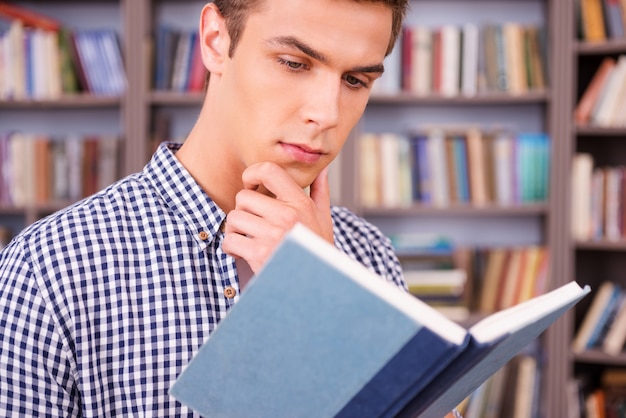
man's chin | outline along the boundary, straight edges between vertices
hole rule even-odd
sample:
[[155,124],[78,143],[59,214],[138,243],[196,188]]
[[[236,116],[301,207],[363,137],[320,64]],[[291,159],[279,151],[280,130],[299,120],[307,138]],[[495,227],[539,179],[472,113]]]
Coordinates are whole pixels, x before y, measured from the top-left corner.
[[305,189],[309,187],[314,181],[319,174],[320,170],[313,173],[310,171],[304,172],[300,170],[292,168],[285,168],[285,170],[294,181],[294,182],[300,186],[300,188]]

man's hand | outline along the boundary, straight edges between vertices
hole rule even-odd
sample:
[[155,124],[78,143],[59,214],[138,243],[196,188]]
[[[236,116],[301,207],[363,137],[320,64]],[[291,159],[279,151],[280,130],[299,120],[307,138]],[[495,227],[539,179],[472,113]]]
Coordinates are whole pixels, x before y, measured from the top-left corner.
[[244,258],[256,274],[286,233],[298,222],[303,224],[329,242],[333,243],[333,231],[330,210],[330,201],[327,169],[323,170],[311,185],[309,195],[291,178],[287,172],[275,163],[265,162],[252,165],[245,170],[242,177],[245,188],[236,195],[235,209],[228,214],[223,245],[224,251],[232,256]]

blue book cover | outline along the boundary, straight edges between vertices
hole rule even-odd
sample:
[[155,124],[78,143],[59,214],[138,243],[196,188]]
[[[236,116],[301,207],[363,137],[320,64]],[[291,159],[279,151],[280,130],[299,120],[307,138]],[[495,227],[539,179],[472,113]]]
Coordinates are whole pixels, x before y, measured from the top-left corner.
[[[313,417],[392,417],[430,388],[439,375],[468,349],[472,358],[486,359],[478,353],[487,350],[492,341],[513,341],[503,337],[508,331],[478,345],[466,330],[408,293],[385,281],[301,225],[297,225],[286,237],[263,268],[252,280],[237,302],[183,371],[170,389],[170,394],[193,410],[207,417]],[[529,331],[514,339],[518,343],[543,329],[559,315],[551,311],[538,319]],[[574,283],[578,291],[567,300],[559,299],[559,314],[586,292]],[[451,408],[463,399],[458,392],[444,399]],[[529,318],[527,311],[521,311],[517,317]],[[442,381],[441,386],[450,386],[454,381]],[[535,306],[533,312],[545,312]]]
[[557,289],[520,304],[493,314],[479,322],[469,329],[471,340],[464,352],[452,361],[417,397],[413,397],[399,413],[387,416],[408,417],[443,417],[462,400],[469,395],[534,340],[555,321],[590,291],[589,285],[582,288],[575,282],[571,282]]

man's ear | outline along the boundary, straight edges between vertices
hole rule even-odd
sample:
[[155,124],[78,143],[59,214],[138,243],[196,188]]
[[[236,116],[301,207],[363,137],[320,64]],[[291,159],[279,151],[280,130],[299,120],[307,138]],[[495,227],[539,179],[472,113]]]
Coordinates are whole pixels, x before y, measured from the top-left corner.
[[199,35],[201,55],[204,65],[211,74],[221,74],[223,68],[223,64],[228,57],[228,53],[230,44],[230,38],[223,18],[216,5],[212,3],[208,3],[203,7],[200,20]]

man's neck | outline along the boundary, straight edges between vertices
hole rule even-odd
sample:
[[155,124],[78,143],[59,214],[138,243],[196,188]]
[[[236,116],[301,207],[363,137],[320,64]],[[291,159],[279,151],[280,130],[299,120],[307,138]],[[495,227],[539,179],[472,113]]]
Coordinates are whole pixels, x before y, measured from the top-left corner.
[[176,155],[181,164],[185,167],[200,186],[226,214],[234,208],[236,195],[243,187],[241,176],[243,168],[233,171],[238,166],[231,161],[227,150],[220,148],[227,141],[211,139],[214,134],[206,124],[202,124],[200,119],[191,132]]

